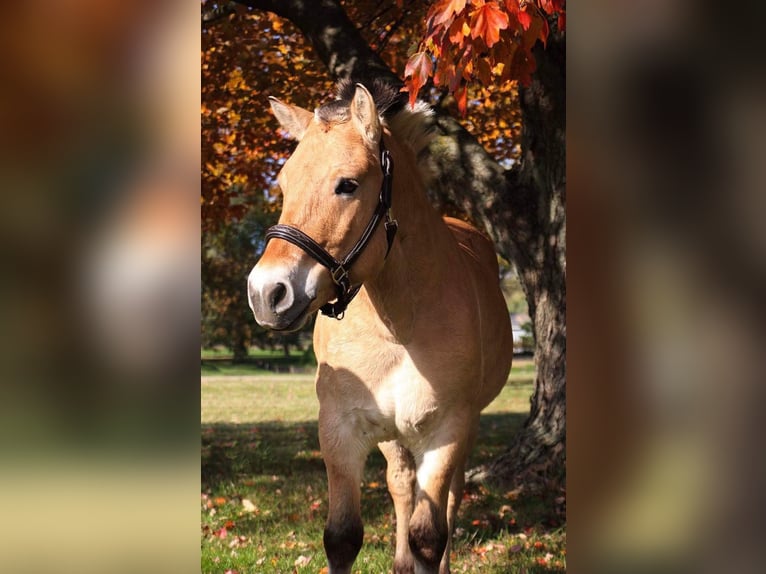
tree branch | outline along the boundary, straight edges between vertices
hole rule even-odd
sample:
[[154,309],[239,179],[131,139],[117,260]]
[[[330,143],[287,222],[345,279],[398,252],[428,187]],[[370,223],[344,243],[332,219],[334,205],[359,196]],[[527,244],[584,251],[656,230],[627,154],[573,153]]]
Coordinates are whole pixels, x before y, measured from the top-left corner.
[[321,61],[327,66],[330,73],[336,79],[354,78],[358,80],[380,78],[398,87],[403,86],[403,82],[370,47],[350,20],[339,2],[335,0],[323,0],[311,3],[300,0],[235,0],[239,3],[254,8],[268,11],[288,19],[295,24],[313,45]]
[[233,1],[213,4],[213,7],[207,10],[202,10],[202,24],[210,24],[222,19],[223,19],[236,12],[236,8],[237,2]]

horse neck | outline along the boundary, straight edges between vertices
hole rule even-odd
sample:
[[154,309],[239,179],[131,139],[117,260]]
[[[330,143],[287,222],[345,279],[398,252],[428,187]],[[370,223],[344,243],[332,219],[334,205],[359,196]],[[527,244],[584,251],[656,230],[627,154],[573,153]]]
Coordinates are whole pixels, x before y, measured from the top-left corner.
[[[405,339],[411,330],[415,315],[415,306],[420,311],[420,293],[433,293],[444,280],[445,269],[451,258],[444,256],[449,244],[449,232],[441,217],[431,205],[426,195],[414,158],[411,153],[392,142],[389,146],[394,162],[392,217],[398,221],[399,227],[397,236],[382,270],[376,277],[365,284],[368,297],[380,317],[399,339]],[[440,257],[434,257],[434,253],[438,253]]]

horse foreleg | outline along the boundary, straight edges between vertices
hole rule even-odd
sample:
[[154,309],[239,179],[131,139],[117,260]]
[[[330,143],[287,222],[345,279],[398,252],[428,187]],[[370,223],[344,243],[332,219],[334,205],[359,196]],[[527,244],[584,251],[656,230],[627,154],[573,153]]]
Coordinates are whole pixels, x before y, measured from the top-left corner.
[[378,445],[387,460],[387,484],[394,503],[396,518],[396,545],[393,574],[414,574],[414,559],[409,546],[408,536],[410,519],[413,511],[415,498],[416,476],[415,462],[411,453],[396,441],[388,441]]
[[360,509],[360,487],[366,454],[353,440],[345,440],[342,430],[336,425],[324,423],[320,412],[319,430],[320,446],[327,470],[329,498],[328,502],[329,510],[323,540],[328,562],[330,574],[349,574],[363,542],[363,526]]

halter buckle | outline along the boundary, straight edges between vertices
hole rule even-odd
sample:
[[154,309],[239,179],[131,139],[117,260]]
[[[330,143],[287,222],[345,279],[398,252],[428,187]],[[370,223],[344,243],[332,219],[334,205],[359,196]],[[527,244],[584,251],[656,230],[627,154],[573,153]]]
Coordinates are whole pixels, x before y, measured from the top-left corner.
[[331,276],[334,283],[339,286],[347,290],[348,282],[348,272],[342,265],[338,265],[335,269],[331,270]]

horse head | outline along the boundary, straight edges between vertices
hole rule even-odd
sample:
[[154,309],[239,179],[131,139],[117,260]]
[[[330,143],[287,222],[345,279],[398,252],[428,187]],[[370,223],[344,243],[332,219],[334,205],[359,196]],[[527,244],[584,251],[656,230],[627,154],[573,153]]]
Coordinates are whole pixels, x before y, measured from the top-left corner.
[[[378,272],[387,254],[386,233],[378,233],[374,228],[351,265],[332,270],[332,260],[341,264],[345,255],[357,248],[381,202],[381,188],[384,177],[381,161],[381,140],[383,129],[374,100],[365,87],[357,85],[350,102],[335,101],[312,112],[271,98],[271,108],[283,128],[300,142],[277,176],[283,195],[283,209],[276,229],[292,231],[292,235],[300,235],[303,241],[271,232],[264,253],[248,277],[249,303],[258,323],[269,328],[288,331],[300,329],[311,314],[339,297],[340,281],[346,281],[350,290]],[[330,262],[323,263],[305,243],[315,244]]]

